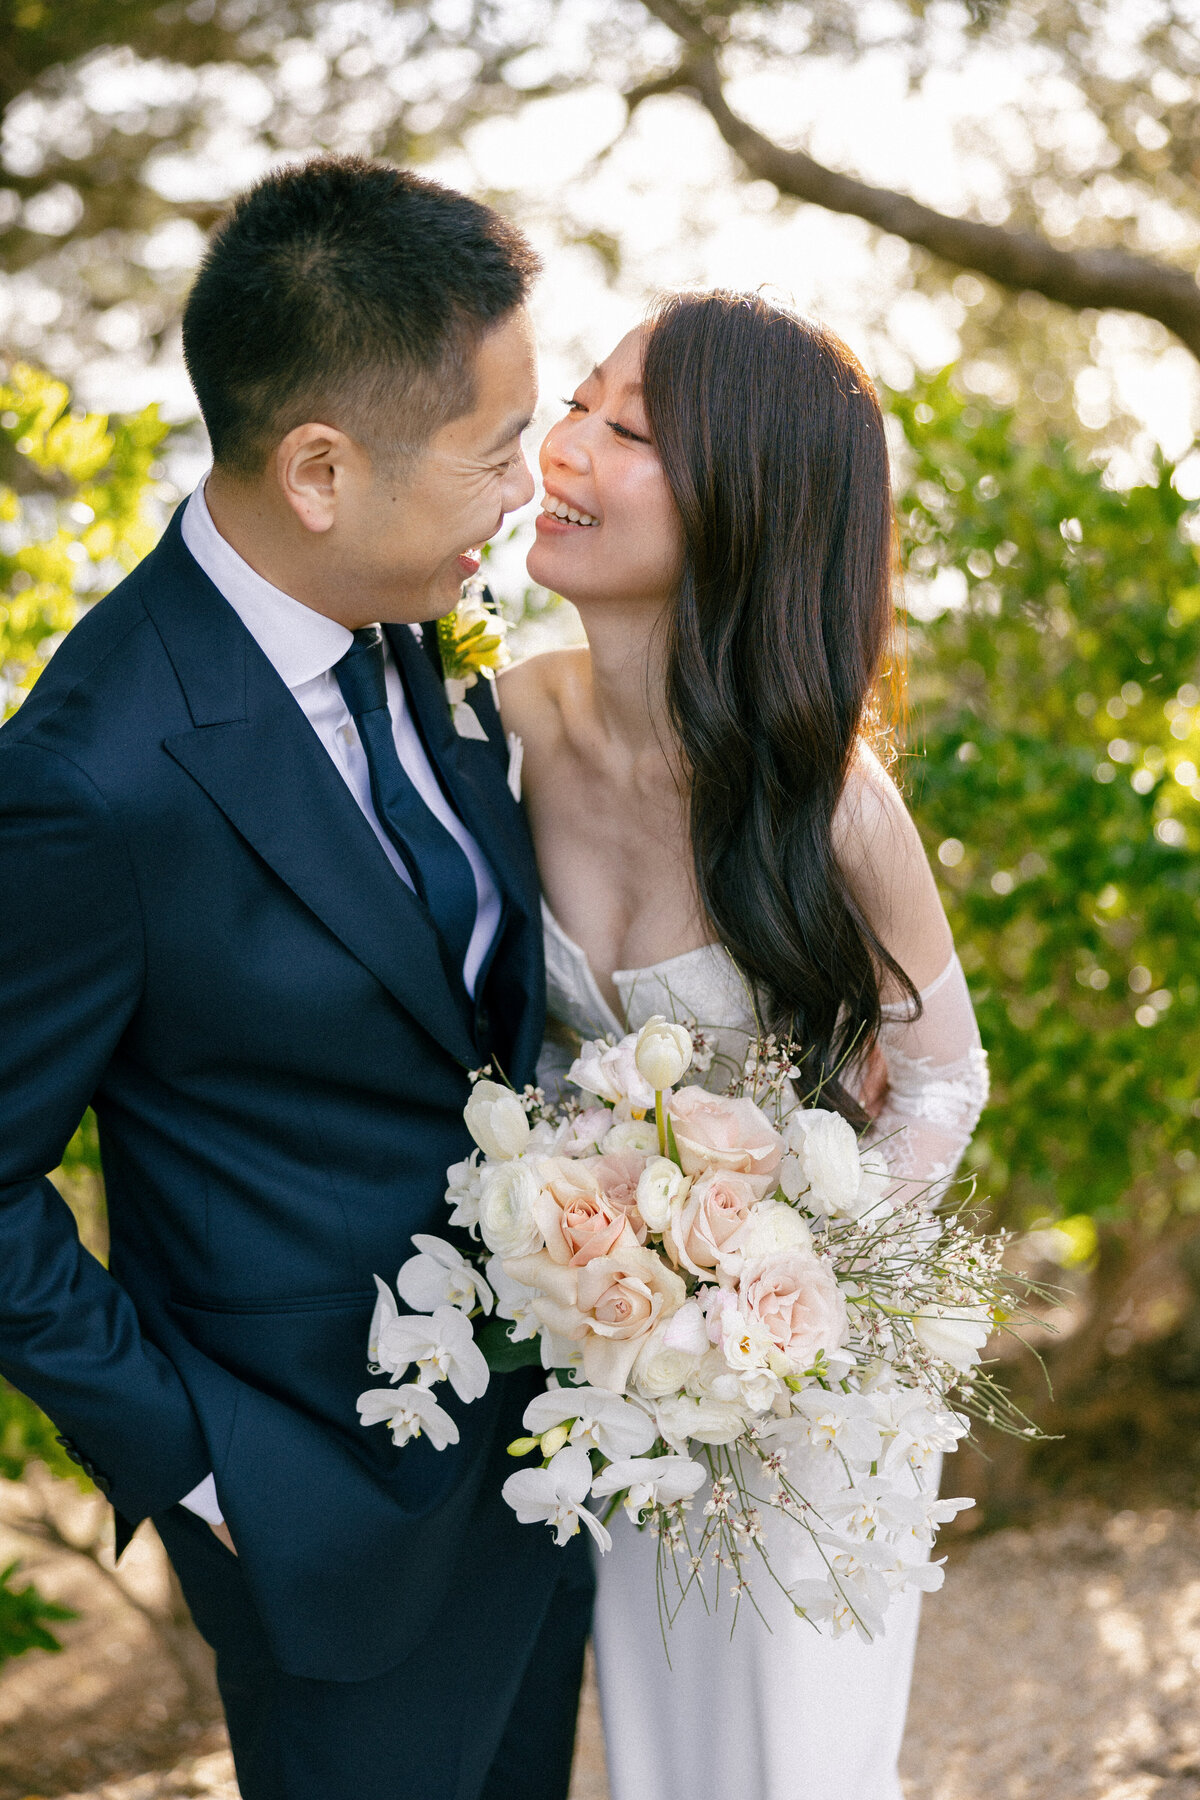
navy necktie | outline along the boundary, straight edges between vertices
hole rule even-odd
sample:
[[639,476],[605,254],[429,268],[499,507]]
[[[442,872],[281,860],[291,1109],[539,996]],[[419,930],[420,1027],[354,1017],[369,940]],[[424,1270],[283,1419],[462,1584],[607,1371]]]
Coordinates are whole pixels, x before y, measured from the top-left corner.
[[474,875],[466,854],[421,797],[403,767],[396,748],[386,690],[384,641],[378,625],[353,631],[354,644],[332,670],[357,727],[368,764],[371,792],[377,818],[398,852],[453,959],[455,972],[459,980],[476,919],[477,895]]

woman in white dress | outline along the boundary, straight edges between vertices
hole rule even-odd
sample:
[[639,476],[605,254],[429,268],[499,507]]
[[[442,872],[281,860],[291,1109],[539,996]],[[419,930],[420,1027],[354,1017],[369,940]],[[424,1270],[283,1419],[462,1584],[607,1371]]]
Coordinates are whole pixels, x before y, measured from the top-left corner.
[[[635,1029],[654,1011],[717,1027],[734,1055],[758,1026],[791,1034],[806,1047],[808,1080],[823,1079],[823,1099],[882,1142],[895,1176],[924,1188],[951,1176],[986,1099],[986,1067],[963,976],[921,844],[901,797],[869,744],[880,672],[891,643],[892,518],[883,423],[870,380],[833,335],[757,297],[715,293],[672,297],[584,380],[540,451],[546,496],[529,572],[579,607],[589,647],[549,653],[512,668],[499,683],[505,725],[523,738],[525,792],[545,894],[549,1013],[557,1028],[588,1036]],[[598,1573],[596,1644],[612,1800],[901,1800],[897,1769],[917,1626],[917,1594],[898,1597],[876,1642],[821,1636],[761,1583],[762,1618],[744,1604],[732,1637],[728,1602],[711,1614],[690,1595],[663,1647],[655,1588],[655,1543],[620,1518]],[[788,1520],[770,1521],[772,1560],[788,1581],[803,1574],[808,1541]]]

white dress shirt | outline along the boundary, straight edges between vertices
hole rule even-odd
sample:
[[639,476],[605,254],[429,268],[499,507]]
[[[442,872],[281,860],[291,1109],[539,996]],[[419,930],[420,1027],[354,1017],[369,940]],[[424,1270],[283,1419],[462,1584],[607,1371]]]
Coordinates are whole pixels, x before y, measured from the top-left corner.
[[[189,498],[182,519],[182,535],[189,552],[244,624],[288,688],[338,770],[400,879],[412,888],[410,874],[374,811],[366,754],[332,669],[354,642],[349,629],[282,592],[249,566],[219,533],[206,504],[203,481]],[[401,677],[384,638],[387,698],[399,761],[418,794],[466,854],[476,885],[477,913],[463,968],[464,985],[473,998],[478,976],[500,923],[502,902],[494,877],[476,842],[448,802],[433,770],[408,707]],[[223,1523],[212,1474],[180,1502],[211,1524]]]

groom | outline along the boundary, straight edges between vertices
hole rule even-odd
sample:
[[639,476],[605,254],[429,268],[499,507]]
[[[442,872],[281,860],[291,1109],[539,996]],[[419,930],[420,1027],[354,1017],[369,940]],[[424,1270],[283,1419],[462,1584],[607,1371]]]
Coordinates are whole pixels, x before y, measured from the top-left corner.
[[[488,685],[471,690],[479,736],[457,734],[444,698],[433,621],[453,608],[480,546],[533,491],[519,441],[535,404],[534,346],[524,302],[538,263],[523,236],[486,207],[407,173],[354,159],[325,159],[270,177],[236,205],[211,246],[184,315],[184,350],[213,447],[214,468],[143,564],[73,630],[0,742],[0,1371],[43,1407],[117,1513],[118,1549],[143,1517],[154,1519],[216,1660],[244,1800],[563,1800],[591,1595],[583,1548],[518,1525],[499,1492],[533,1376],[495,1377],[485,1399],[455,1411],[461,1442],[440,1453],[358,1425],[375,1272],[391,1280],[417,1232],[444,1227],[445,1169],[470,1149],[462,1119],[470,1070],[492,1059],[518,1087],[532,1078],[543,1024],[544,982],[535,867]],[[46,1179],[89,1103],[99,1119],[113,1245],[108,1272],[81,1248],[69,1212]]]

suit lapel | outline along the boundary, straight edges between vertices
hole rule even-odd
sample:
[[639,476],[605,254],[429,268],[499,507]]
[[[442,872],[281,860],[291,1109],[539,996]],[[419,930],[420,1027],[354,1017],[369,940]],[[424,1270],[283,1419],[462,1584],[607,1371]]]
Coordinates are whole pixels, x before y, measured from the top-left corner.
[[470,1068],[477,1053],[461,1007],[444,973],[436,931],[414,895],[395,873],[363,815],[297,703],[234,612],[188,553],[179,534],[178,513],[159,547],[144,564],[143,600],[159,631],[188,700],[195,728],[165,739],[164,749],[205,791],[252,849],[457,1061]]

